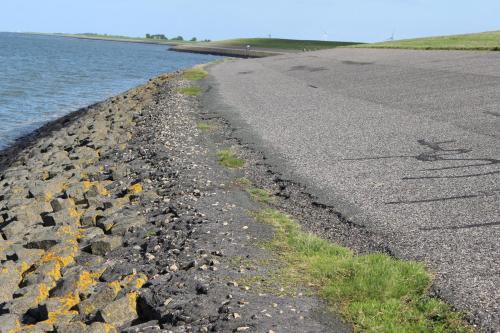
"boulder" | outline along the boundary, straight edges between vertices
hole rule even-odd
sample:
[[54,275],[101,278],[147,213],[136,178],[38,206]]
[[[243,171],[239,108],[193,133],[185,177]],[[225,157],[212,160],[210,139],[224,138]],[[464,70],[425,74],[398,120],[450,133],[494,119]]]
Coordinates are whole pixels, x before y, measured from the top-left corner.
[[132,292],[117,300],[109,304],[99,312],[101,317],[105,322],[113,325],[119,327],[124,325],[138,318],[136,307],[137,292]]
[[92,254],[99,255],[103,256],[112,251],[122,246],[122,241],[123,243],[122,237],[118,236],[107,236],[103,235],[105,236],[100,236],[95,238],[91,241],[91,245],[90,249]]

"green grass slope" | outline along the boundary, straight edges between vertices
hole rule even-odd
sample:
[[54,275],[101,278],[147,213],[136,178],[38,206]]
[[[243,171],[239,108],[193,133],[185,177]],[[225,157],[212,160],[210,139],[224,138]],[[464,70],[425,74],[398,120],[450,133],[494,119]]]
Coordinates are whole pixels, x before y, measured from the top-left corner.
[[232,47],[243,48],[249,45],[254,48],[288,50],[317,50],[357,44],[360,43],[348,42],[328,41],[306,40],[283,39],[271,38],[243,38],[239,39],[235,39],[218,41],[207,43],[200,43],[200,45],[214,47]]
[[443,50],[483,50],[500,51],[500,31],[488,32],[458,35],[442,36],[423,38],[389,41],[385,42],[359,45],[353,47],[374,48],[387,48],[410,49]]

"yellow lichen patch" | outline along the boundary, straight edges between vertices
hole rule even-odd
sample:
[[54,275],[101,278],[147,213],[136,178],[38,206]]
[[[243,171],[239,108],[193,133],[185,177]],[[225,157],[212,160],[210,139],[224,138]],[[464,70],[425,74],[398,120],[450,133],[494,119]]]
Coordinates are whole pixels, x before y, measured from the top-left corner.
[[112,290],[114,292],[115,296],[118,295],[121,290],[121,286],[119,281],[112,281],[114,282],[110,282],[108,285]]
[[136,311],[137,305],[137,299],[138,295],[137,292],[132,292],[127,294],[127,297],[130,308]]
[[100,196],[110,196],[110,192],[109,191],[105,186],[109,185],[112,182],[110,181],[98,182],[100,181],[93,182],[86,180],[82,182],[84,190],[84,192],[88,192],[92,187],[95,187]]
[[38,285],[38,287],[36,299],[37,304],[41,303],[49,297],[49,289],[46,284],[42,283]]
[[138,183],[129,187],[129,193],[136,194],[138,194],[142,192],[143,190],[142,184]]
[[97,279],[100,277],[101,273],[99,272],[91,272],[85,271],[80,274],[79,279],[77,283],[77,287],[80,292],[84,292],[85,291],[90,287],[96,284],[97,284]]
[[59,192],[63,192],[69,188],[70,186],[71,185],[67,182],[62,182],[61,184],[60,182]]
[[[94,183],[88,180],[84,180],[82,183],[84,190],[84,192],[87,192],[92,187]],[[82,175],[84,174],[83,172]]]
[[56,232],[58,235],[65,236],[70,236],[74,239],[76,240],[80,235],[80,230],[74,226],[68,225],[63,225],[58,228]]
[[22,274],[29,270],[31,266],[27,263],[24,261],[22,261],[17,267],[18,272],[21,274]]
[[54,253],[49,251],[43,256],[41,261],[45,263],[52,261],[58,262],[61,267],[65,267],[69,265],[74,262],[74,256],[69,255],[67,256],[59,256]]
[[139,274],[133,274],[129,275],[122,279],[121,285],[124,287],[134,287],[140,289],[148,280],[147,276],[146,275],[142,273],[137,273]]
[[61,307],[60,311],[64,312],[69,310],[75,306],[76,305],[80,303],[80,299],[78,293],[75,292],[65,296],[66,297],[60,297],[56,299],[61,303]]
[[78,312],[70,309],[76,305],[80,303],[80,299],[77,293],[71,293],[64,297],[51,298],[52,300],[56,300],[59,304],[56,310],[48,313],[48,319],[42,322],[48,324],[54,324],[58,322],[60,317],[67,316],[74,316],[78,315]]
[[22,329],[20,321],[17,319],[16,318],[14,325],[14,327],[11,327],[11,330],[5,332],[10,333],[16,333],[20,331]]
[[62,276],[61,273],[61,263],[60,265],[59,261],[56,260],[55,259],[53,268],[46,273],[54,282],[56,282],[60,280]]
[[83,214],[83,212],[79,212],[76,208],[72,207],[68,209],[68,214],[70,217],[75,219],[75,223],[78,225],[80,225],[80,219]]
[[107,333],[111,333],[118,332],[116,328],[113,325],[106,323],[103,324],[104,332]]
[[44,195],[44,200],[47,202],[51,201],[54,197],[53,193],[49,191],[47,192],[45,192]]

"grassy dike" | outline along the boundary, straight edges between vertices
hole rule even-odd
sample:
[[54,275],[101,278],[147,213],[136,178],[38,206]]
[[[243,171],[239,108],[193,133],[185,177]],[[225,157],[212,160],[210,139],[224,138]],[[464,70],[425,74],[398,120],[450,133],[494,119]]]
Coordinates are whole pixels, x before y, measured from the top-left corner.
[[373,48],[413,49],[430,50],[479,50],[500,51],[500,31],[491,31],[493,32],[488,32],[469,34],[442,36],[421,38],[401,40],[390,41],[378,43],[366,44],[350,46],[350,47]]
[[310,50],[319,50],[333,48],[343,46],[355,45],[360,43],[352,42],[326,41],[310,40],[282,39],[278,38],[241,38],[237,39],[208,42],[210,43],[200,43],[200,45],[211,47],[231,47],[244,48],[248,45],[254,48],[271,49],[295,51]]

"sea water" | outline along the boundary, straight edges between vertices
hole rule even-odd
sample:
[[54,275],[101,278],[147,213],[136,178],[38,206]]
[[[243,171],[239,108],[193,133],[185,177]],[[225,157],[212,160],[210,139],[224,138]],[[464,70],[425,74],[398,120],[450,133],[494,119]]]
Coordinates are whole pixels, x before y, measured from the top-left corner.
[[209,62],[218,58],[214,56],[172,52],[167,45],[160,45],[78,39],[53,36],[7,33],[0,33],[0,149],[6,147],[16,139],[34,130],[49,121],[88,105],[105,99],[145,82],[150,78],[163,73],[191,67],[197,64]]

